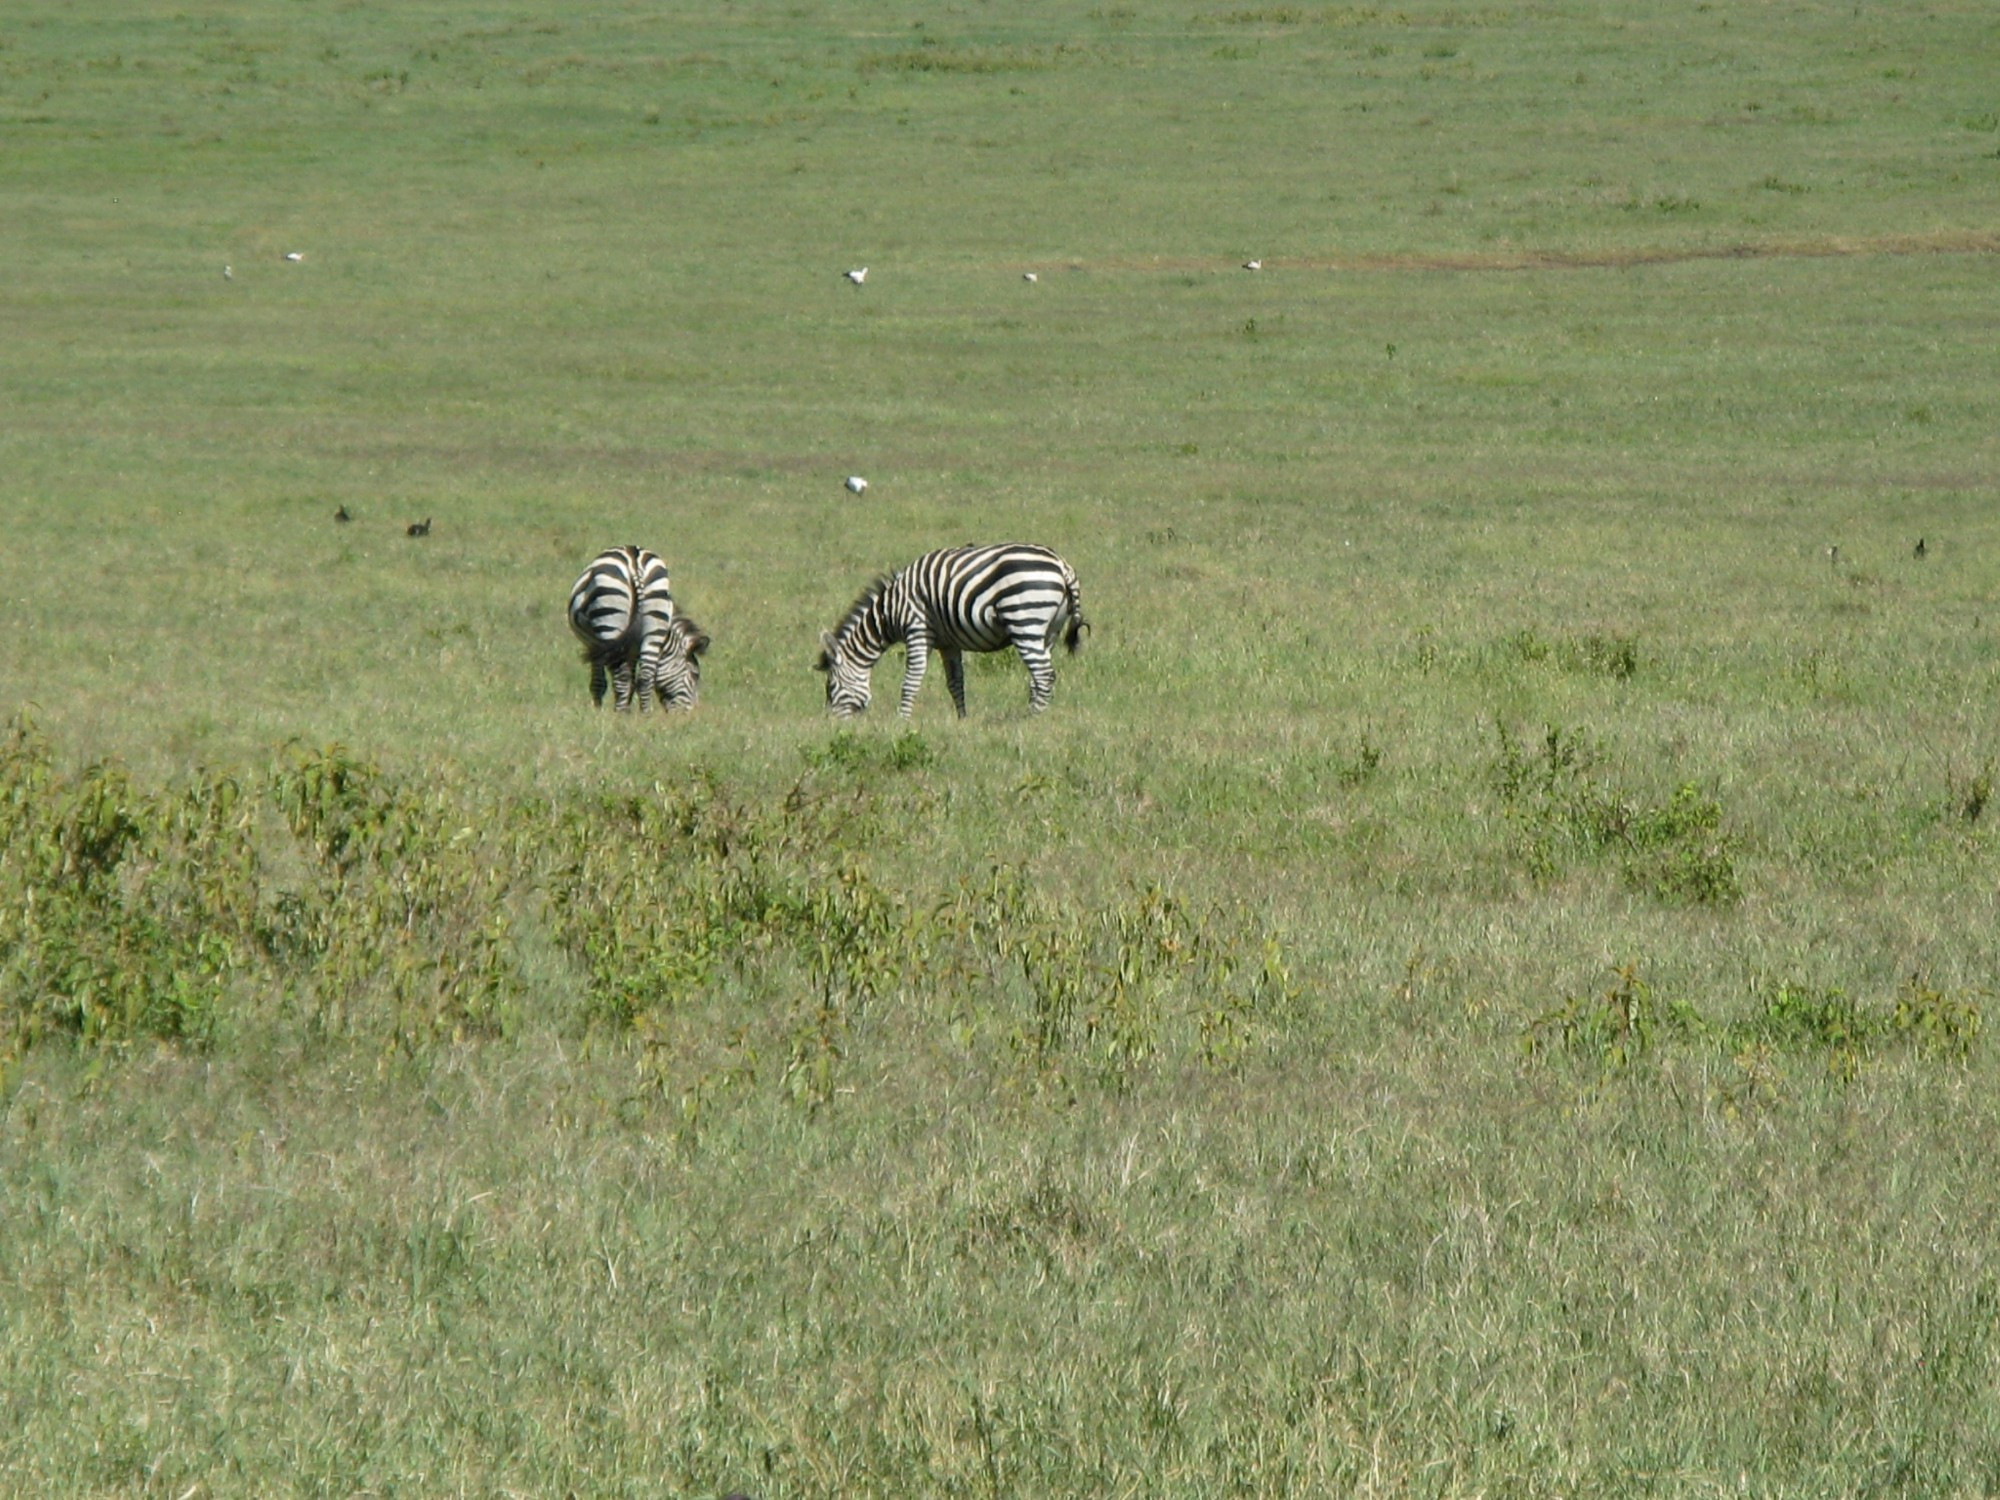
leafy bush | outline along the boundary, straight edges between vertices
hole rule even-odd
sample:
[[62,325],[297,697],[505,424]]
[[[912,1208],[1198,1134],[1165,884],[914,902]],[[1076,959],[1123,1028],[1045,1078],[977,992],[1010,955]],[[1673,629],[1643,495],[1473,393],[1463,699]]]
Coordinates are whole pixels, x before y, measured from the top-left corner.
[[1613,982],[1598,994],[1569,997],[1559,1006],[1535,1018],[1526,1029],[1525,1042],[1531,1057],[1553,1048],[1591,1057],[1606,1067],[1624,1069],[1648,1052],[1661,1029],[1690,1031],[1700,1029],[1700,1019],[1692,1007],[1682,1003],[1663,1004],[1638,973],[1637,964],[1628,963],[1613,970]]
[[745,804],[704,776],[637,795],[489,805],[444,767],[422,777],[393,774],[339,746],[285,746],[266,775],[245,782],[205,773],[160,791],[141,788],[115,765],[64,773],[34,729],[18,723],[0,753],[0,1034],[11,1051],[58,1032],[95,1043],[151,1036],[204,1040],[224,1017],[276,996],[318,1036],[372,1039],[413,1051],[432,1041],[505,1031],[520,982],[519,914],[532,913],[580,979],[582,1021],[635,1034],[654,1089],[678,1097],[691,1123],[718,1088],[757,1079],[763,1058],[787,1095],[814,1106],[833,1098],[857,1022],[888,1003],[940,1018],[962,1046],[983,1035],[1040,1077],[1124,1085],[1166,1051],[1229,1067],[1296,1002],[1299,990],[1279,938],[1225,909],[1195,910],[1155,885],[1132,885],[1093,905],[1039,889],[1025,869],[1005,864],[935,900],[883,886],[856,847],[873,836],[869,769],[891,774],[931,755],[927,742],[906,735],[881,756],[836,748],[828,766],[861,773],[834,792],[803,779],[773,806]]
[[1734,863],[1735,843],[1723,828],[1720,804],[1691,783],[1683,783],[1665,803],[1651,803],[1616,786],[1602,771],[1600,754],[1590,739],[1550,725],[1538,753],[1528,751],[1503,723],[1496,725],[1500,751],[1491,778],[1518,832],[1524,862],[1537,880],[1555,879],[1575,860],[1614,854],[1629,886],[1664,901],[1726,906],[1740,899],[1743,890]]
[[845,729],[835,732],[823,748],[808,748],[805,755],[807,763],[819,769],[844,769],[858,772],[885,767],[896,771],[919,770],[935,765],[939,757],[936,745],[919,730],[907,729],[891,739],[860,735]]
[[1284,1017],[1299,996],[1282,944],[1274,934],[1243,931],[1217,911],[1198,914],[1154,884],[1131,888],[1104,906],[1072,910],[1040,892],[1021,866],[995,866],[982,886],[963,886],[938,913],[949,942],[958,947],[981,989],[1004,1005],[1017,996],[1026,1014],[1010,1035],[1013,1048],[1039,1073],[1061,1077],[1073,1061],[1103,1082],[1122,1088],[1167,1041],[1192,1036],[1200,1057],[1213,1066],[1240,1059],[1257,1024]]
[[[307,997],[314,1026],[329,1034],[374,1027],[384,1018],[405,1047],[431,1035],[493,1034],[505,1028],[516,975],[508,897],[514,877],[503,854],[479,831],[493,824],[445,781],[399,781],[336,745],[315,751],[294,745],[283,751],[270,782],[270,798],[309,858],[302,887],[278,892],[266,927],[267,947],[291,992]],[[387,1004],[386,1016],[361,1017],[361,1010]]]
[[1941,990],[1914,973],[1891,1000],[1872,1003],[1839,987],[1816,985],[1794,978],[1778,981],[1762,993],[1748,1018],[1728,1024],[1713,1023],[1686,1001],[1661,1002],[1631,962],[1613,970],[1613,982],[1597,994],[1569,997],[1560,1005],[1532,1018],[1523,1030],[1523,1043],[1531,1058],[1556,1051],[1593,1060],[1606,1069],[1623,1070],[1651,1051],[1657,1039],[1667,1036],[1715,1038],[1733,1054],[1742,1077],[1739,1087],[1724,1090],[1724,1104],[1740,1104],[1752,1096],[1767,1101],[1777,1095],[1778,1061],[1788,1055],[1821,1059],[1837,1077],[1851,1078],[1866,1059],[1899,1044],[1914,1046],[1934,1055],[1961,1061],[1969,1055],[1982,1029],[1982,1008],[1973,994]]
[[144,1034],[206,1040],[244,963],[259,871],[242,788],[231,778],[200,772],[175,787],[153,792],[137,787],[120,767],[98,763],[71,774],[57,768],[50,743],[24,718],[16,718],[0,751],[0,1052],[13,1051],[55,1031],[91,1041],[120,1041]]
[[1912,974],[1896,997],[1891,1016],[1895,1032],[1916,1041],[1929,1050],[1963,1060],[1969,1054],[1984,1024],[1980,1003],[1967,993],[1938,990],[1918,974]]
[[1550,640],[1530,627],[1525,627],[1503,639],[1502,654],[1528,664],[1546,663],[1574,673],[1629,681],[1639,668],[1639,647],[1636,637],[1615,633],[1590,632],[1578,635],[1566,635]]
[[1834,1071],[1850,1075],[1865,1057],[1897,1042],[1913,1043],[1935,1054],[1957,1058],[1968,1055],[1982,1027],[1982,1012],[1977,999],[1966,993],[1940,990],[1913,973],[1891,1000],[1870,1003],[1840,988],[1816,986],[1796,980],[1780,981],[1766,996],[1759,1012],[1740,1030],[1746,1037],[1781,1049],[1824,1054]]
[[[160,790],[139,787],[121,767],[99,763],[70,774],[58,768],[50,745],[30,724],[17,719],[0,751],[0,1035],[12,1049],[59,1031],[92,1043],[155,1037],[207,1041],[229,1007],[275,993],[299,998],[320,1030],[352,1032],[387,1001],[390,1034],[408,1043],[438,1031],[493,1030],[513,981],[506,873],[471,831],[483,821],[439,790],[418,793],[339,750],[288,750],[271,778],[247,781],[203,771]],[[298,842],[275,841],[264,816],[277,812]]]
[[1627,836],[1629,851],[1623,866],[1628,885],[1666,901],[1719,906],[1735,903],[1743,892],[1733,861],[1733,842],[1721,829],[1721,807],[1692,784],[1681,784],[1666,804],[1635,809]]
[[[1278,939],[1225,922],[1219,912],[1199,917],[1155,886],[1132,888],[1103,906],[1077,909],[1038,889],[1019,866],[1001,865],[932,906],[882,886],[844,839],[840,815],[801,785],[773,812],[746,809],[707,784],[571,812],[562,829],[567,848],[549,885],[557,939],[584,968],[590,1014],[656,1036],[728,986],[796,996],[782,1035],[767,1039],[789,1094],[815,1104],[831,1097],[852,1024],[883,1001],[999,1024],[1009,1046],[1036,1074],[1061,1075],[1072,1065],[1117,1086],[1146,1064],[1172,1036],[1216,1066],[1239,1058],[1257,1020],[1296,1000],[1298,990]],[[664,1046],[655,1054],[663,1065],[680,1053]],[[744,1068],[741,1048],[727,1066]]]
[[1977,771],[1963,774],[1954,769],[1947,774],[1948,792],[1947,806],[1960,820],[1969,825],[1979,823],[1993,793],[1994,763],[1989,759]]

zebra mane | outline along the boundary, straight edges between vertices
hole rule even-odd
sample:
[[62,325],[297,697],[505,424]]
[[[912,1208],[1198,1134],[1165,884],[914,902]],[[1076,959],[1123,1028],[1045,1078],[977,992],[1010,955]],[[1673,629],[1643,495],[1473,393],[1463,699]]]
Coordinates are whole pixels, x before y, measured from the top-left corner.
[[851,629],[879,603],[891,582],[893,575],[885,573],[876,576],[863,590],[843,617],[832,633],[836,639],[844,640]]

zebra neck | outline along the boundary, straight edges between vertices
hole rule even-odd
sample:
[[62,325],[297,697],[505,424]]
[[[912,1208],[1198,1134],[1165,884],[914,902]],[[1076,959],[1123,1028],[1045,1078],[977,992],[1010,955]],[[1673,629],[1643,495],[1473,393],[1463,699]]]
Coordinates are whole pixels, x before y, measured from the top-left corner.
[[890,608],[885,594],[870,600],[841,633],[841,646],[859,666],[872,667],[888,647],[907,638],[908,625],[898,612]]

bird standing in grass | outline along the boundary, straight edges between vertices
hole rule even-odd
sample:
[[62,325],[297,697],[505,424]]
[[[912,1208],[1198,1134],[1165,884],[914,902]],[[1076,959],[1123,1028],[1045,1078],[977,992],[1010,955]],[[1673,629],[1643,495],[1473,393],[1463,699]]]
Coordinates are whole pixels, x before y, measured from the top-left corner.
[[349,523],[352,519],[352,517],[343,503],[336,511],[335,519],[337,523]]
[[1926,540],[1920,536],[1913,550],[1913,556],[1920,561],[1925,558],[1927,554]]
[[847,478],[844,483],[844,487],[850,492],[857,495],[864,493],[868,487],[868,481],[862,476],[854,475]]
[[857,287],[862,285],[865,281],[868,271],[867,266],[856,269],[850,269],[844,273],[845,279]]
[[407,528],[406,535],[413,538],[427,537],[431,530],[431,518],[427,517],[423,521],[410,524]]

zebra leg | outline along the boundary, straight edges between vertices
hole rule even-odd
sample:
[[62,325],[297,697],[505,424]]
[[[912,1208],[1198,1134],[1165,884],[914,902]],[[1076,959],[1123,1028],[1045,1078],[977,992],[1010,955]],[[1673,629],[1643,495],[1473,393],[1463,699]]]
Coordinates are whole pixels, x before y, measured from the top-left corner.
[[602,708],[608,685],[608,675],[603,663],[593,661],[591,665],[590,688],[594,703],[597,708]]
[[906,671],[901,695],[900,714],[905,720],[912,716],[914,702],[926,671],[929,651],[929,641],[926,633],[912,629],[906,639]]
[[941,648],[946,669],[948,686],[959,718],[963,719],[967,717],[963,652],[959,649]]
[[657,680],[658,658],[650,651],[651,642],[642,650],[636,668],[634,689],[637,700],[637,708],[642,713],[649,712],[653,706],[653,699]]
[[613,668],[614,706],[618,711],[628,711],[632,705],[635,673],[633,662],[628,659],[619,663]]
[[1054,675],[1053,661],[1047,646],[1040,641],[1016,639],[1016,649],[1030,676],[1030,707],[1032,712],[1039,712],[1047,708],[1052,698]]

